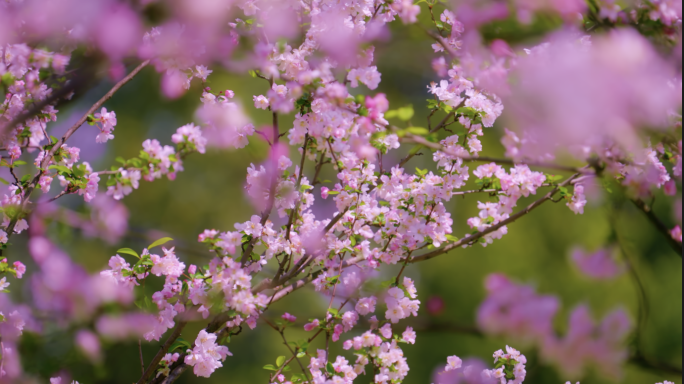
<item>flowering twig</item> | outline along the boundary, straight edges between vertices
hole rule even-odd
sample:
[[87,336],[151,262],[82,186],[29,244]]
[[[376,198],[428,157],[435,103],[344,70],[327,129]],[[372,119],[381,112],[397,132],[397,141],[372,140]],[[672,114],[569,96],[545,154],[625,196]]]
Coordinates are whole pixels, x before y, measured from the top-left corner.
[[515,221],[528,214],[532,211],[546,202],[559,192],[561,187],[564,187],[568,185],[575,179],[581,175],[579,172],[566,180],[543,197],[540,199],[534,202],[526,208],[507,219],[482,231],[478,232],[435,251],[414,258],[409,262],[414,263],[428,260],[449,252],[454,249],[463,246],[467,246],[472,244],[481,238]]
[[[66,142],[88,119],[88,117],[101,107],[107,101],[112,98],[117,91],[130,81],[151,62],[147,60],[139,65],[129,74],[115,85],[99,100],[63,135],[46,155],[40,165],[40,170],[34,176],[31,182],[24,193],[21,204],[22,210],[25,210],[28,202],[32,194],[39,182],[41,177],[52,160],[54,156]],[[19,218],[14,218],[8,226],[7,231],[8,239],[13,233]]]
[[[291,361],[296,360],[304,376],[308,379],[308,375],[307,371],[297,356],[297,353],[289,345],[284,333],[284,328],[280,329],[267,320],[265,320],[266,323],[280,334],[284,344],[292,354],[292,359],[282,365],[282,368],[286,367]],[[277,377],[277,374],[274,374],[273,377]]]
[[181,334],[183,329],[187,324],[187,322],[179,322],[174,329],[172,333],[166,341],[152,360],[143,374],[137,384],[144,384],[150,377],[157,368],[158,365],[171,346]]
[[9,122],[0,126],[0,137],[4,135],[6,130],[10,129],[25,122],[32,117],[38,114],[46,107],[52,104],[73,92],[81,86],[86,83],[85,79],[77,78],[68,82],[68,83],[45,99],[34,105],[32,108],[16,117]]
[[493,162],[499,164],[507,164],[509,165],[524,164],[531,166],[542,168],[553,169],[561,171],[572,172],[584,174],[593,174],[594,172],[588,168],[580,168],[551,163],[530,161],[519,161],[517,162],[511,159],[494,158],[490,157],[474,156],[462,156],[455,154],[441,144],[431,142],[422,137],[408,133],[400,140],[403,142],[411,142],[419,144],[432,149],[444,152],[452,156],[459,157],[464,161],[477,162]]

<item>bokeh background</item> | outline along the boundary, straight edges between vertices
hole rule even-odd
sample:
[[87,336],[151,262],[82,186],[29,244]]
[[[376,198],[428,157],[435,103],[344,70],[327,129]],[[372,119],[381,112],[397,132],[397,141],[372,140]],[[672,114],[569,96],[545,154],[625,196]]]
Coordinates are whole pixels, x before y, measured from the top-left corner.
[[[578,245],[592,250],[619,241],[645,287],[649,310],[648,320],[642,327],[641,353],[662,365],[680,367],[682,358],[682,259],[668,245],[662,234],[654,230],[643,214],[635,209],[618,188],[593,196],[584,216],[576,216],[563,204],[547,204],[509,227],[509,234],[491,246],[460,249],[422,264],[410,266],[406,274],[416,281],[422,305],[419,318],[406,322],[418,330],[418,343],[404,347],[411,369],[405,384],[430,384],[435,367],[444,363],[447,356],[480,357],[489,363],[492,351],[506,346],[507,340],[474,335],[476,309],[485,297],[484,278],[491,273],[503,272],[515,280],[536,286],[539,292],[558,296],[563,304],[556,324],[558,332],[564,332],[569,312],[579,304],[588,303],[597,319],[619,306],[625,308],[636,322],[639,311],[639,290],[630,273],[605,283],[588,280],[569,261],[569,252]],[[265,159],[267,146],[255,134],[247,148],[237,151],[210,151],[205,155],[194,155],[185,160],[185,170],[173,181],[141,182],[141,188],[123,200],[130,213],[129,232],[120,244],[112,245],[89,237],[60,223],[51,224],[48,235],[74,259],[93,273],[104,269],[110,257],[122,246],[140,250],[157,238],[168,235],[176,239],[177,251],[184,262],[204,265],[212,257],[195,239],[205,229],[233,230],[233,223],[247,221],[254,212],[243,192],[246,168]],[[105,105],[117,113],[116,139],[106,145],[95,145],[96,128],[85,125],[70,143],[83,148],[82,157],[98,169],[110,168],[117,156],[136,157],[145,138],[157,138],[165,145],[178,127],[193,121],[202,89],[196,84],[182,99],[170,101],[160,96],[158,74],[148,68]],[[86,364],[74,346],[72,332],[59,330],[42,339],[27,333],[21,346],[25,370],[45,378],[64,368],[82,383],[131,383],[140,377],[140,366],[137,342],[107,347],[105,361],[97,365]],[[376,56],[383,78],[379,91],[387,94],[393,108],[412,104],[417,111],[412,124],[425,127],[427,84],[438,79],[429,68],[433,55],[428,38],[418,27],[392,29],[392,40],[376,44]],[[262,324],[254,331],[246,330],[230,342],[229,349],[234,353],[209,380],[185,374],[178,383],[267,383],[269,373],[261,368],[288,352],[276,332]],[[267,84],[262,80],[216,70],[208,84],[215,90],[233,89],[258,127],[270,124],[270,114],[253,108],[252,95],[266,94]],[[514,45],[533,46],[543,33],[558,26],[557,20],[540,16],[532,25],[523,26],[509,20],[485,27],[485,39],[503,38]],[[296,314],[301,321],[323,316],[328,300],[306,288],[276,304],[265,316],[272,319],[286,311]],[[79,100],[63,109],[60,122],[52,125],[50,133],[57,136],[112,85],[105,81]],[[484,197],[475,195],[452,200],[448,205],[453,217],[456,237],[470,231],[465,220],[476,215],[476,201]],[[654,383],[667,379],[681,382],[678,375],[629,363],[620,382],[630,384]],[[552,368],[541,363],[534,350],[521,348],[531,361],[527,383],[540,384],[566,382]],[[495,127],[485,131],[485,154],[500,155],[504,151],[499,143],[505,122],[503,118]],[[17,237],[8,254],[9,260],[22,259],[33,270],[24,235]],[[655,195],[655,211],[672,228],[675,208],[663,196]],[[88,212],[79,196],[66,196],[59,203],[78,212]],[[432,169],[431,156],[425,151],[408,165]],[[614,382],[589,372],[582,383],[600,384]],[[299,340],[309,336],[298,327],[287,332],[289,340]],[[192,341],[203,323],[187,327],[182,336]],[[158,351],[157,343],[142,345],[147,361]],[[443,309],[429,314],[425,303],[443,301]],[[29,289],[14,289],[15,301],[29,296]],[[404,152],[399,152],[385,162],[396,164]],[[282,118],[281,127],[290,128],[292,118]],[[319,212],[332,213],[333,207],[323,205]],[[383,273],[386,281],[393,271],[389,269]],[[360,383],[373,381],[370,377],[358,379]],[[322,179],[334,179],[333,173]]]

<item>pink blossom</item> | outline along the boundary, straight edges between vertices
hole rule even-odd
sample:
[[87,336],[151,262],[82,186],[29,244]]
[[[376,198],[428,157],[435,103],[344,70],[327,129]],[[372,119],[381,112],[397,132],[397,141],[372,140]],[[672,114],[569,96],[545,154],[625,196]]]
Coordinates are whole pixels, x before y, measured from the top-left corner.
[[96,362],[100,361],[102,357],[101,346],[100,342],[97,336],[93,333],[89,331],[81,330],[76,336],[76,341],[75,341],[78,346],[87,357],[93,361]]
[[318,327],[319,327],[320,323],[319,320],[315,319],[312,322],[305,325],[304,328],[305,331],[309,332]]
[[195,346],[192,350],[188,350],[188,354],[185,358],[184,363],[193,367],[193,371],[197,377],[210,377],[213,372],[222,366],[221,362],[225,360],[227,356],[232,356],[227,347],[216,344],[217,339],[217,335],[201,330],[195,342]]
[[455,370],[460,369],[462,365],[462,360],[457,356],[451,356],[447,358],[447,365],[445,369],[447,372]]
[[402,339],[408,343],[411,344],[415,344],[416,338],[416,334],[412,327],[407,327],[406,331],[402,334]]
[[417,22],[417,16],[421,11],[420,5],[414,5],[412,0],[399,0],[392,3],[392,7],[399,15],[402,20],[405,24],[409,24]]
[[25,273],[26,271],[26,266],[22,263],[18,261],[17,261],[13,263],[14,268],[16,272],[16,277],[19,279],[21,279]]
[[266,110],[269,108],[270,104],[269,99],[262,95],[259,96],[254,96],[254,100],[255,108],[259,109]]
[[361,298],[356,305],[355,309],[362,317],[375,312],[375,308],[377,300],[376,298],[371,296],[366,298]]
[[587,253],[580,249],[575,249],[572,253],[571,259],[579,269],[586,275],[592,278],[601,280],[604,279],[614,279],[623,273],[625,269],[623,265],[615,261],[612,250],[608,249],[601,249],[593,253]]

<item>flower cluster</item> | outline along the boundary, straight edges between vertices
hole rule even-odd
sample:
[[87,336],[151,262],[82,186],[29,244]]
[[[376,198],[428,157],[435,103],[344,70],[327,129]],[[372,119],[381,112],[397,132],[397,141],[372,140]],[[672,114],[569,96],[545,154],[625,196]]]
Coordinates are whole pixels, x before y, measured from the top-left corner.
[[[194,152],[205,153],[207,140],[203,135],[201,129],[193,124],[184,126],[180,127],[172,137],[172,141],[176,144],[176,148],[167,145],[163,146],[157,139],[148,139],[143,142],[143,149],[138,157],[126,160],[120,158],[121,168],[112,167],[111,175],[107,183],[107,194],[119,201],[139,188],[141,179],[151,182],[164,176],[171,180],[175,179],[177,173],[183,171],[183,158]],[[93,184],[96,192],[98,184]]]
[[493,356],[495,365],[494,369],[484,369],[480,371],[472,365],[463,366],[463,361],[457,356],[452,356],[448,357],[444,372],[451,372],[449,376],[464,377],[468,383],[491,384],[522,384],[527,376],[526,368],[527,360],[525,356],[515,349],[507,346],[505,354],[503,350],[496,351]]
[[624,273],[625,267],[622,263],[615,261],[613,249],[600,249],[594,252],[587,252],[578,248],[571,252],[571,258],[574,263],[583,274],[594,279],[600,280],[613,279]]
[[210,377],[213,372],[222,366],[221,361],[225,360],[227,356],[232,356],[227,347],[216,344],[217,338],[215,334],[208,333],[204,330],[201,330],[195,342],[195,346],[192,350],[188,350],[184,361],[187,365],[192,366],[195,374],[199,377]]
[[591,317],[588,307],[581,305],[575,308],[570,316],[568,330],[564,337],[557,336],[553,326],[560,304],[556,297],[538,295],[531,287],[515,284],[503,275],[493,275],[488,277],[486,285],[489,295],[478,310],[478,325],[484,332],[494,335],[505,335],[525,344],[534,345],[541,350],[545,360],[557,366],[559,370],[569,377],[577,377],[582,375],[588,366],[594,366],[603,374],[610,377],[619,377],[621,373],[620,365],[628,357],[624,342],[632,328],[632,322],[624,310],[618,309],[610,313],[597,325]]
[[91,124],[97,123],[101,133],[97,136],[96,141],[98,143],[105,143],[109,140],[114,139],[112,132],[117,124],[116,115],[114,111],[109,112],[104,106],[101,111],[95,114],[91,120]]

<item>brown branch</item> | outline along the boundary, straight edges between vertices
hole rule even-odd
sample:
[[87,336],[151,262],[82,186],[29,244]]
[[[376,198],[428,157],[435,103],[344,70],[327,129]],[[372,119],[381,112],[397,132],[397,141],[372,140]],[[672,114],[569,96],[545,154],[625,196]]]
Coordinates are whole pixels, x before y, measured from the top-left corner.
[[[441,128],[445,127],[447,123],[450,118],[455,117],[456,111],[460,106],[456,108],[445,117],[434,129],[430,129],[431,134],[436,132],[440,130]],[[402,169],[413,157],[417,156],[423,145],[421,144],[414,150],[415,152],[407,156],[400,162],[398,166]],[[428,117],[428,124],[430,124],[430,118],[435,111]]]
[[513,165],[524,164],[530,166],[584,174],[594,174],[594,172],[588,168],[580,168],[551,163],[530,161],[521,161],[517,162],[511,159],[505,159],[488,157],[474,156],[461,156],[454,153],[441,144],[431,142],[420,136],[414,135],[410,133],[401,138],[401,142],[412,142],[436,150],[441,151],[451,156],[460,158],[464,161],[475,162],[493,162],[499,164],[504,164]]
[[[295,191],[300,191],[301,182],[303,177],[308,143],[309,139],[309,136],[307,132],[302,150],[302,154],[297,182],[295,187]],[[287,227],[286,240],[290,241],[291,232],[295,219],[296,212],[298,211],[301,199],[295,205],[289,217]]]
[[514,222],[529,213],[549,200],[560,191],[560,188],[568,185],[575,179],[581,175],[579,172],[565,181],[541,198],[533,203],[523,210],[503,221],[484,230],[471,235],[457,242],[448,245],[442,248],[426,254],[413,258],[409,263],[415,263],[425,261],[439,256],[459,247],[472,245],[472,244],[488,234],[496,231],[505,226]]
[[181,364],[172,370],[166,378],[162,381],[162,384],[169,384],[174,382],[190,367],[184,363],[181,363]]
[[322,152],[321,152],[319,161],[316,167],[314,176],[312,184],[314,186],[318,184],[319,183],[318,178],[322,169],[323,165],[324,165],[326,160],[325,155],[327,153],[327,149],[326,149]]
[[164,344],[160,349],[153,359],[150,364],[144,372],[137,384],[144,384],[151,376],[157,368],[159,363],[168,351],[171,346],[176,340],[180,335],[183,329],[187,324],[187,322],[181,322],[176,325],[173,331]]
[[53,202],[64,196],[73,193],[71,192],[70,192],[68,188],[66,189],[56,196],[48,200],[47,203]]
[[656,228],[660,232],[666,237],[668,243],[677,254],[682,257],[683,248],[682,243],[673,238],[671,234],[670,230],[655,214],[652,209],[652,207],[648,206],[643,200],[639,199],[632,199],[632,201],[638,209],[639,208],[646,215],[649,220]]
[[141,371],[144,376],[145,373],[145,368],[142,349],[142,344],[140,338],[139,341],[139,354],[141,365]]
[[[89,115],[93,114],[121,88],[130,81],[144,68],[148,65],[150,61],[146,60],[133,70],[130,74],[113,86],[113,88],[108,92],[89,109],[57,142],[45,157],[41,163],[40,170],[37,172],[29,186],[24,192],[24,196],[21,204],[22,210],[26,210],[31,195],[35,189],[39,182],[41,177],[52,160],[54,156],[71,136],[87,121]],[[14,229],[17,223],[18,219],[17,217],[8,224],[7,233],[8,238],[14,233]]]
[[36,104],[29,110],[17,116],[6,124],[0,124],[0,136],[4,136],[7,130],[12,129],[16,126],[24,123],[29,119],[38,114],[45,108],[51,105],[60,99],[79,88],[85,81],[77,79],[70,82],[56,92],[52,93],[49,97]]

